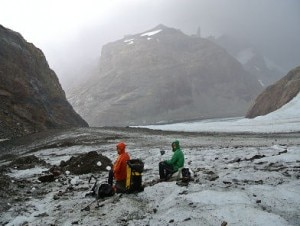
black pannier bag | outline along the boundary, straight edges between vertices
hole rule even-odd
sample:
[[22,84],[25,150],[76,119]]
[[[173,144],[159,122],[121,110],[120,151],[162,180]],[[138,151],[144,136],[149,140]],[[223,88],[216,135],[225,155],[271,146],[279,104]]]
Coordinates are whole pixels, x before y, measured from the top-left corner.
[[142,175],[144,168],[144,163],[139,159],[133,159],[127,161],[127,169],[126,188],[126,192],[129,193],[133,193],[140,192],[144,190],[144,188],[142,184]]
[[102,198],[113,196],[115,193],[115,191],[111,185],[107,183],[98,184],[97,178],[94,176],[92,174],[89,180],[89,184],[90,183],[92,178],[94,178],[96,180],[90,192],[85,195],[88,196],[95,196],[97,200],[98,199],[104,199]]
[[98,199],[112,196],[116,193],[115,192],[113,188],[110,184],[104,183],[102,184],[100,184],[96,193],[97,197],[96,198]]

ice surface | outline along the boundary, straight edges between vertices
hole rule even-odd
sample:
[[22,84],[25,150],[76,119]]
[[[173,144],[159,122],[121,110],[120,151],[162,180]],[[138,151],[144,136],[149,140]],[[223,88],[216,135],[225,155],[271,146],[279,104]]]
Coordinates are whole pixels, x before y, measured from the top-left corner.
[[197,122],[182,123],[159,125],[140,126],[138,127],[153,129],[172,131],[204,132],[250,132],[260,133],[291,132],[300,131],[300,93],[295,97],[288,103],[279,109],[271,113],[264,116],[260,116],[253,119],[239,118],[218,119],[212,120],[205,120]]
[[[269,135],[259,139],[250,134],[235,136],[231,134],[226,137],[219,136],[191,135],[176,133],[155,135],[143,133],[139,131],[133,135],[126,131],[119,131],[94,128],[76,130],[46,139],[46,148],[41,148],[33,154],[49,163],[56,164],[73,156],[95,150],[113,160],[116,156],[115,148],[116,142],[111,138],[97,144],[90,140],[93,135],[97,141],[105,134],[109,137],[115,136],[124,138],[127,150],[132,158],[140,158],[144,163],[143,182],[148,183],[158,178],[158,163],[171,157],[170,145],[175,139],[179,139],[185,156],[185,166],[193,170],[196,179],[186,187],[177,185],[175,181],[171,182],[161,182],[145,188],[144,192],[136,194],[125,194],[118,201],[105,204],[99,208],[91,207],[90,211],[80,211],[84,207],[94,200],[84,196],[91,186],[88,182],[90,175],[74,175],[66,172],[62,178],[47,184],[32,184],[24,190],[33,194],[46,190],[48,195],[36,197],[29,197],[21,203],[12,204],[9,210],[0,214],[0,223],[7,225],[157,225],[220,225],[224,220],[231,226],[265,226],[269,225],[284,226],[289,225],[298,226],[300,221],[300,183],[299,178],[300,144],[295,140],[291,142],[292,137]],[[148,128],[185,131],[260,132],[261,133],[299,131],[300,126],[299,112],[300,94],[289,103],[271,114],[253,119],[235,119],[207,120],[195,123],[183,123],[170,125],[148,126]],[[34,182],[44,169],[36,167],[32,169],[24,170],[13,169],[7,174],[14,180],[25,179]],[[53,148],[54,143],[66,139],[81,139],[87,137],[92,143]],[[107,181],[108,171],[94,175],[102,181]],[[26,149],[42,147],[43,141],[37,141],[30,145]],[[100,136],[90,132],[100,130]],[[160,151],[166,151],[163,156]]]
[[[267,225],[296,225],[296,213],[300,211],[300,184],[299,180],[288,179],[276,171],[265,171],[264,165],[266,167],[273,163],[282,163],[288,167],[295,167],[299,165],[300,155],[300,150],[298,146],[289,147],[276,145],[258,148],[252,147],[230,148],[216,148],[198,149],[195,142],[196,148],[183,148],[187,166],[195,172],[200,181],[191,183],[188,187],[177,186],[175,182],[164,182],[151,186],[146,187],[143,193],[124,195],[117,203],[109,203],[99,208],[94,207],[89,211],[82,212],[81,209],[94,199],[83,197],[89,187],[88,182],[89,175],[66,175],[69,184],[63,185],[57,181],[46,185],[49,192],[45,198],[38,199],[34,198],[30,199],[23,204],[26,211],[22,212],[17,206],[13,206],[10,211],[2,214],[1,218],[6,220],[8,225],[21,225],[27,222],[30,225],[70,225],[74,224],[85,225],[107,224],[120,225],[125,222],[129,225],[167,225],[173,222],[174,225],[220,225],[224,220],[230,225],[262,226]],[[170,149],[164,155],[160,155],[161,148],[129,148],[135,144],[128,142],[128,151],[130,155],[142,159],[145,164],[144,181],[150,181],[158,177],[158,162],[171,157]],[[9,175],[13,177],[24,178],[22,175],[26,174],[26,178],[34,177],[44,169],[35,168],[27,171],[23,170],[15,170]],[[220,176],[218,180],[209,182],[205,180],[206,171],[213,171]],[[40,156],[52,155],[53,149],[39,151]],[[256,155],[266,156],[253,161],[246,160]],[[103,154],[115,157],[115,153],[110,152],[108,148]],[[69,192],[63,192],[70,184],[74,188]],[[242,158],[240,162],[231,162],[238,157]],[[58,200],[52,198],[62,192]],[[223,181],[235,184],[229,187]],[[104,181],[107,175],[102,174],[102,178]],[[14,210],[20,213],[13,216]],[[292,216],[291,223],[287,221]],[[188,137],[186,141],[193,141]],[[82,152],[88,151],[86,147]],[[58,149],[61,155],[63,151]]]
[[13,178],[19,179],[23,179],[33,177],[33,176],[41,174],[43,171],[47,171],[48,170],[47,168],[35,167],[33,168],[22,170],[16,170],[18,169],[13,170],[9,173],[7,175]]

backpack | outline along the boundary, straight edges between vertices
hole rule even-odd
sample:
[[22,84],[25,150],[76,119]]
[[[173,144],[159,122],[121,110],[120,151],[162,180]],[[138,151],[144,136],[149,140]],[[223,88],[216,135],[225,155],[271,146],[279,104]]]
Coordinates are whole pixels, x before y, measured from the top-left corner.
[[189,169],[190,168],[183,168],[182,171],[182,179],[180,179],[184,182],[189,182],[191,179],[191,173]]
[[126,189],[126,193],[135,193],[139,192],[144,191],[144,188],[142,184],[142,175],[144,168],[144,163],[139,159],[133,159],[127,161],[127,168]]

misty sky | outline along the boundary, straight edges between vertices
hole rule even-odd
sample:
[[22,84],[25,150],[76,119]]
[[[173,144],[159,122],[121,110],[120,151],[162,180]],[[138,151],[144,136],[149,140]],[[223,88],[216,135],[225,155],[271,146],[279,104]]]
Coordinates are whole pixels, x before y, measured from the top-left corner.
[[258,47],[261,51],[287,71],[300,64],[300,0],[25,0],[0,0],[0,24],[22,34],[27,41],[32,43],[43,51],[51,67],[57,74],[64,87],[75,74],[88,64],[92,64],[99,60],[102,45],[122,38],[127,34],[139,33],[150,29],[160,24],[180,29],[187,34],[194,34],[200,25],[203,38],[212,35],[217,36],[227,34],[240,39],[244,39]]

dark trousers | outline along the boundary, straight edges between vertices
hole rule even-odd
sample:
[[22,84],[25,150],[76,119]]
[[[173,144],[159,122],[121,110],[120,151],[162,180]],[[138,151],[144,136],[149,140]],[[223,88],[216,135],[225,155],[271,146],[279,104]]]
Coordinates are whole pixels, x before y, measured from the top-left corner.
[[[122,180],[120,181],[116,181],[115,185],[116,193],[122,193],[126,192],[126,180]],[[113,182],[114,176],[113,170],[111,170],[109,171],[108,180],[108,185],[109,183],[112,187],[113,186]]]
[[112,187],[113,183],[113,179],[114,175],[113,170],[111,170],[109,171],[108,180],[108,185],[109,183]]
[[173,167],[172,165],[166,163],[166,162],[163,161],[159,163],[159,171],[160,179],[163,180],[167,180],[171,177],[174,172]]

